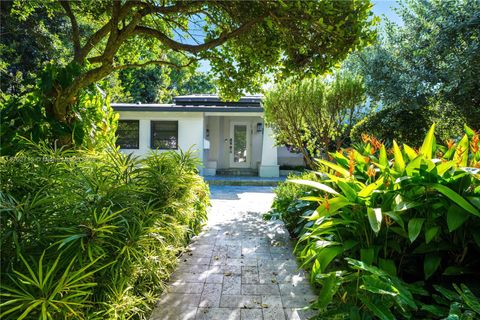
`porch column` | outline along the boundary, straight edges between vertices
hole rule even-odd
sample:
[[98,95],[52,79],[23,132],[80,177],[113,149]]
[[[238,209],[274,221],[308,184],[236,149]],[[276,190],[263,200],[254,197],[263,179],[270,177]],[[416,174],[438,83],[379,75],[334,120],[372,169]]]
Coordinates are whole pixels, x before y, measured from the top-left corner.
[[261,164],[259,170],[259,177],[279,177],[279,166],[277,162],[277,147],[275,144],[273,132],[270,127],[264,126],[263,141],[262,147]]

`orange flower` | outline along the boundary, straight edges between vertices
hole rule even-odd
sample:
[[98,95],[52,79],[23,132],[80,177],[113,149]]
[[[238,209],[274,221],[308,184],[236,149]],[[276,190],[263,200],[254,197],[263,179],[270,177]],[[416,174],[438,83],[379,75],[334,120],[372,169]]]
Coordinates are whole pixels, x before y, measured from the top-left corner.
[[371,141],[372,146],[377,150],[381,148],[382,144],[382,142],[374,137],[372,136],[370,141]]
[[394,222],[390,217],[385,215],[384,218],[385,222],[387,226],[391,226]]
[[479,135],[475,133],[470,144],[471,149],[473,153],[475,153],[479,151],[479,140],[480,142]]
[[324,205],[326,210],[329,211],[330,209],[330,204],[328,200],[328,196],[325,196],[324,201]]
[[453,147],[455,143],[453,139],[449,139],[445,141],[447,142],[446,143],[449,150]]
[[370,140],[370,136],[368,134],[362,133],[361,136],[362,140],[364,143],[368,143]]
[[366,163],[368,164],[371,160],[371,158],[369,157],[364,157]]
[[375,169],[373,165],[370,165],[367,171],[367,174],[370,178],[375,177],[376,173]]
[[354,171],[355,167],[355,156],[353,150],[350,149],[348,152],[349,162],[349,170],[350,176],[353,176]]
[[386,179],[384,183],[384,185],[388,188],[390,186],[391,182],[389,179]]

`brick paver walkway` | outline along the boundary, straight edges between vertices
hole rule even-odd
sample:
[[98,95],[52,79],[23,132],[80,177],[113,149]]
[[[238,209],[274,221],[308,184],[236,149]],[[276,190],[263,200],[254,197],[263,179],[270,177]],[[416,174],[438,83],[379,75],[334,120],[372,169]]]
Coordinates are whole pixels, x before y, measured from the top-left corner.
[[294,320],[307,319],[313,315],[311,310],[301,310],[316,298],[303,271],[298,270],[298,266],[292,254],[292,248],[287,231],[281,222],[267,222],[261,219],[261,213],[268,211],[273,199],[272,187],[250,187],[212,186],[212,204],[207,225],[201,234],[194,238],[186,253],[181,256],[178,269],[172,276],[170,286],[162,296],[151,316],[151,320],[183,320],[192,319],[225,320],[288,319]]

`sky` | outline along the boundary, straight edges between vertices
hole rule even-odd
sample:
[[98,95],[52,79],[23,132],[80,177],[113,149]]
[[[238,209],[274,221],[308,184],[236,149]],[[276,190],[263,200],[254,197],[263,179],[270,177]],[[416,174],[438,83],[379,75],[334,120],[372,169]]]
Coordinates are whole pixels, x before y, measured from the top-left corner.
[[[399,6],[396,0],[371,0],[373,4],[372,10],[375,15],[380,16],[383,21],[385,17],[389,20],[401,25],[402,21],[400,17],[394,12],[393,8],[399,7]],[[210,66],[208,62],[202,60],[198,69],[199,71],[208,73],[210,70]]]

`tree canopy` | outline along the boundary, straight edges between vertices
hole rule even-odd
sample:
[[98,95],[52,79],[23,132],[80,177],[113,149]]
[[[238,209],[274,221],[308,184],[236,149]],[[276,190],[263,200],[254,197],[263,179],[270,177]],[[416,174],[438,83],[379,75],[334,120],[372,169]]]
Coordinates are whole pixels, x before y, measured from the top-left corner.
[[263,105],[265,109],[265,119],[275,132],[278,144],[289,146],[302,153],[306,162],[309,167],[315,167],[314,158],[324,156],[326,152],[340,148],[348,138],[351,128],[364,114],[365,93],[362,79],[347,72],[338,71],[332,76],[324,76],[304,79],[300,82],[290,79],[280,83],[266,94]]
[[[295,74],[314,74],[324,72],[346,56],[349,51],[363,47],[374,39],[375,32],[371,27],[375,22],[370,11],[371,5],[368,0],[352,1],[188,1],[116,1],[112,0],[62,1],[37,1],[15,1],[9,12],[27,21],[36,17],[41,19],[35,21],[40,26],[53,17],[61,18],[61,26],[69,26],[68,52],[61,61],[51,60],[52,67],[42,76],[43,106],[48,117],[71,131],[77,118],[72,111],[80,101],[78,97],[81,91],[116,71],[152,65],[186,68],[201,59],[208,60],[218,80],[218,86],[224,97],[236,98],[245,90],[252,92],[258,91],[265,76],[269,74],[279,77]],[[71,144],[71,133],[66,132],[60,139],[61,144]],[[181,63],[172,59],[172,53],[178,53],[187,60]],[[56,32],[51,28],[47,28],[46,33]],[[39,10],[47,15],[37,15]]]
[[[473,128],[480,128],[480,41],[480,2],[466,0],[444,1],[406,0],[398,11],[405,25],[401,26],[387,21],[383,35],[378,44],[369,47],[351,56],[349,65],[364,77],[367,93],[375,101],[380,102],[383,108],[380,115],[374,115],[362,124],[364,130],[373,130],[387,140],[395,138],[416,145],[421,142],[419,138],[425,133],[433,122],[439,123],[438,134],[444,138],[462,134],[464,121]],[[395,126],[391,122],[404,125]]]

